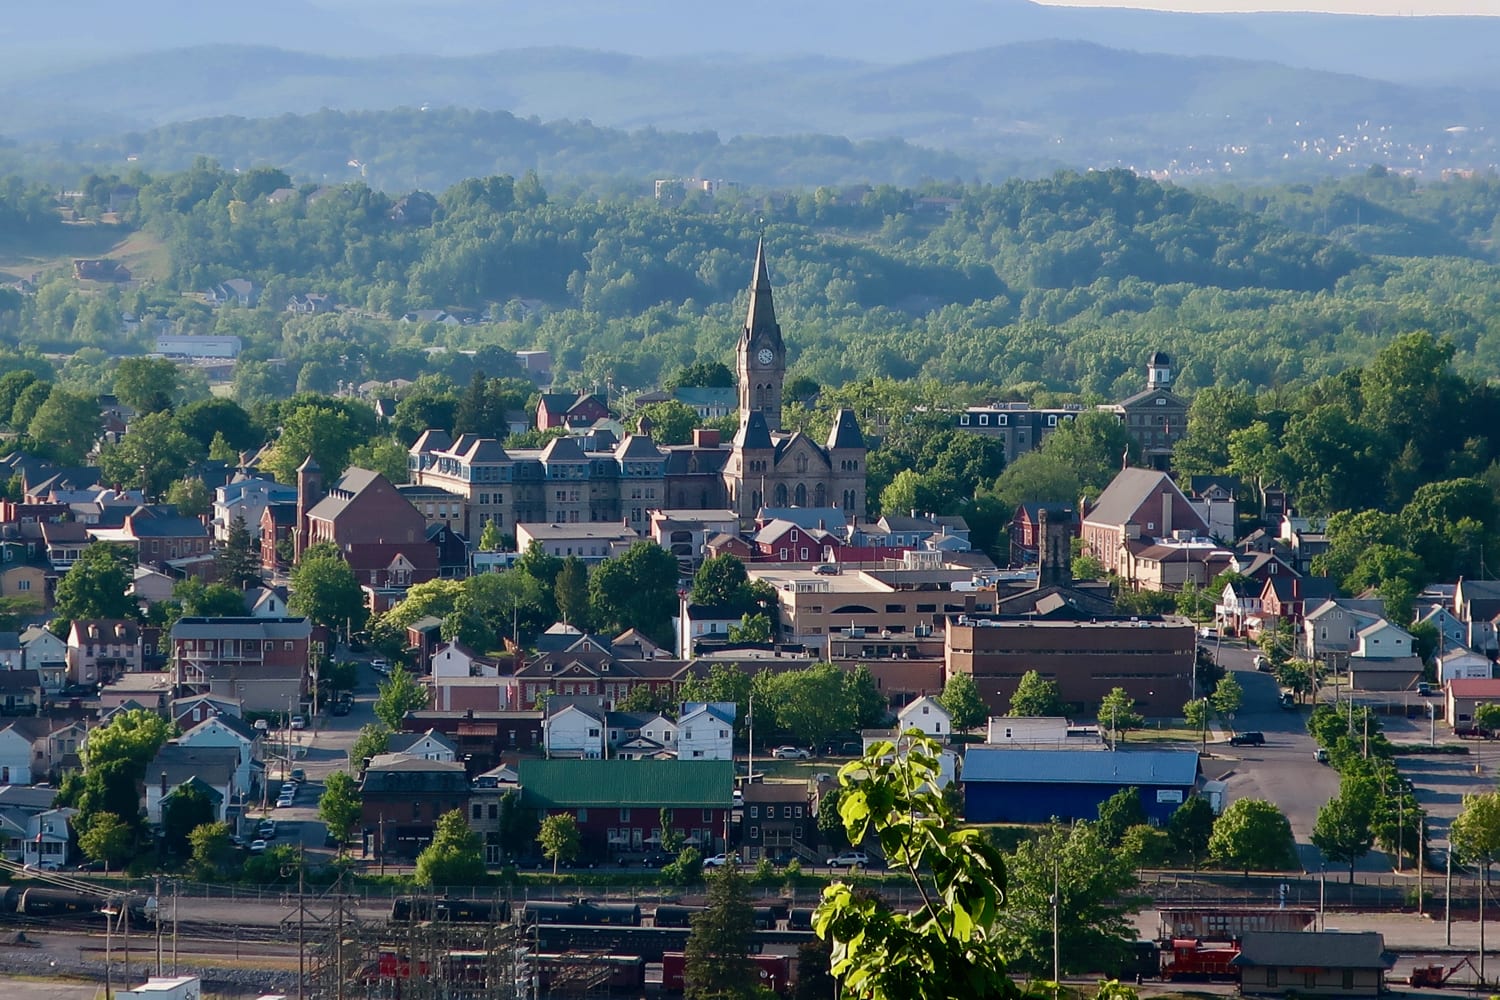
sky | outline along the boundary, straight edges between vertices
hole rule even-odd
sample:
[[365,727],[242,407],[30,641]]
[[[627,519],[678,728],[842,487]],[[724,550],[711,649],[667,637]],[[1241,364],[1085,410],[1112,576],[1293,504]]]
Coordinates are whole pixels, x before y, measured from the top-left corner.
[[1477,15],[1500,16],[1500,0],[1065,0],[1038,0],[1045,4],[1063,6],[1095,6],[1124,7],[1197,12],[1277,11],[1313,11],[1350,14],[1408,15],[1413,14],[1442,15]]

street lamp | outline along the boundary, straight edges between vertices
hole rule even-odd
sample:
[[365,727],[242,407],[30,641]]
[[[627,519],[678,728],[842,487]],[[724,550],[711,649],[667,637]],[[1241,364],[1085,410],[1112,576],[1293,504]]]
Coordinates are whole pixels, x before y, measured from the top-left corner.
[[112,1000],[112,980],[111,976],[112,964],[112,932],[113,920],[119,911],[111,908],[107,902],[101,912],[106,918],[106,945],[105,968],[105,1000]]

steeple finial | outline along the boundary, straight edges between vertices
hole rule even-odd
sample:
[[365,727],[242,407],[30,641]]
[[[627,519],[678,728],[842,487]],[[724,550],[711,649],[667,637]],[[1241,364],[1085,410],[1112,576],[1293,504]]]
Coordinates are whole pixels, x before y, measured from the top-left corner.
[[755,264],[744,334],[746,341],[755,339],[757,335],[766,334],[774,338],[779,347],[781,337],[775,315],[771,285],[766,258],[763,235],[758,241]]

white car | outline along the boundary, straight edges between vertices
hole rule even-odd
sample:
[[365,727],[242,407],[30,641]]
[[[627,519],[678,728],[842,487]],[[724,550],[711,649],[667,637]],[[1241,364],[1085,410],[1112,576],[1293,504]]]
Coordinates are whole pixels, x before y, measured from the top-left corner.
[[306,719],[301,715],[293,715],[290,721],[290,728],[293,730],[304,730],[306,727]]
[[1210,626],[1203,626],[1198,629],[1199,638],[1205,640],[1216,640],[1220,638],[1220,634],[1217,628]]
[[276,803],[276,808],[289,808],[293,806],[295,801],[295,796],[282,794],[278,799]]
[[376,658],[371,660],[370,665],[373,670],[379,674],[384,675],[389,675],[390,671],[389,665],[385,659],[381,658]]
[[249,844],[248,849],[249,853],[262,853],[266,851],[268,846],[267,842],[262,839],[256,839]]
[[853,868],[864,868],[868,863],[868,857],[864,852],[854,851],[848,851],[827,859],[827,863],[830,867]]
[[731,863],[732,860],[737,860],[733,856],[725,854],[719,854],[704,859],[701,865],[705,868],[719,868]]
[[803,760],[810,759],[814,755],[808,750],[793,746],[782,746],[773,749],[771,754],[774,759],[787,760]]

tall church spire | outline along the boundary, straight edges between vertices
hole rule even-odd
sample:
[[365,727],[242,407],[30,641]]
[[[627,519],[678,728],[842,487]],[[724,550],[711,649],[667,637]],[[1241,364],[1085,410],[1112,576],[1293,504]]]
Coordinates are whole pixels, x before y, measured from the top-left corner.
[[763,236],[758,243],[750,297],[743,337],[747,342],[766,339],[774,349],[781,349],[781,331],[775,315],[773,296],[766,258]]
[[762,414],[768,429],[773,432],[781,429],[782,392],[786,368],[786,350],[775,314],[763,237],[758,243],[746,322],[736,349],[740,423],[743,428],[751,412]]

